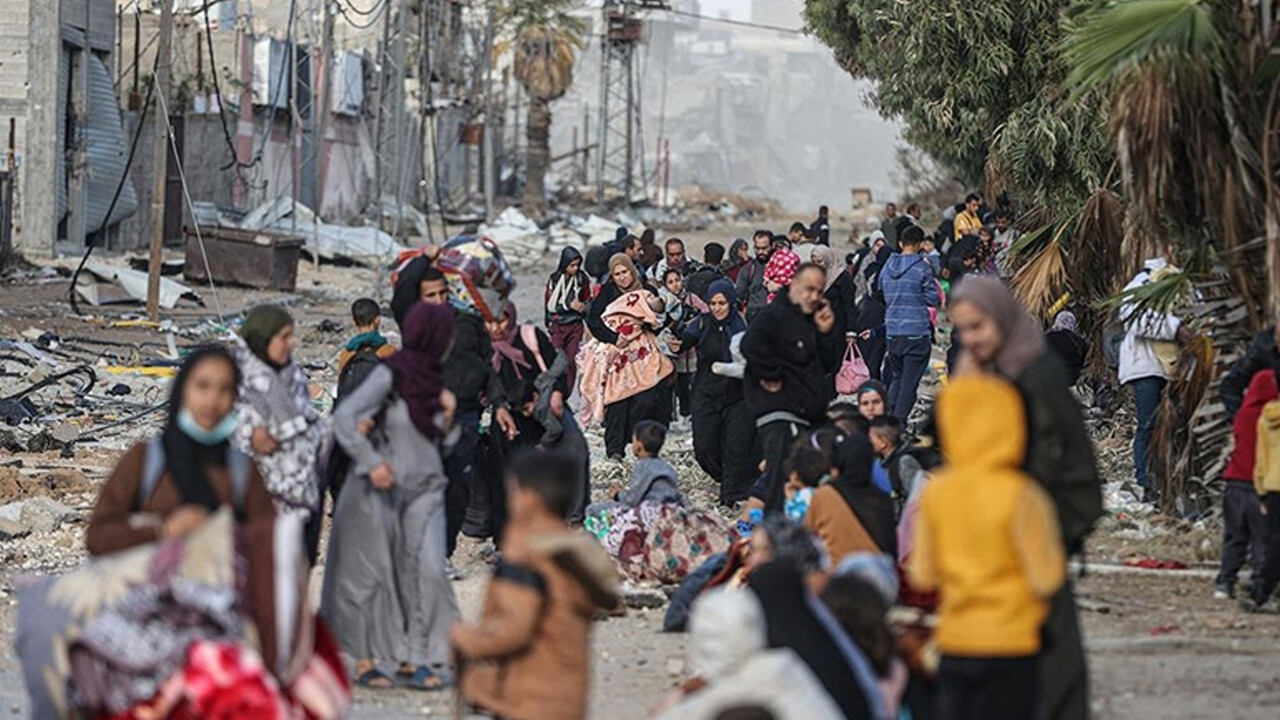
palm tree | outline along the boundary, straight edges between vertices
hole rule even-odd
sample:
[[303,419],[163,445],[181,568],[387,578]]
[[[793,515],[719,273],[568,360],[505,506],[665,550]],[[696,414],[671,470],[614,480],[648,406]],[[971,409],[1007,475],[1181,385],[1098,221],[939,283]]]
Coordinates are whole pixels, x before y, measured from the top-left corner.
[[1131,264],[1171,241],[1187,269],[1183,276],[1151,284],[1128,299],[1165,309],[1180,302],[1201,327],[1213,327],[1212,339],[1202,339],[1186,350],[1161,408],[1151,463],[1162,484],[1164,509],[1188,509],[1196,487],[1215,478],[1231,420],[1211,404],[1217,398],[1210,381],[1264,317],[1280,317],[1280,147],[1276,147],[1280,128],[1280,54],[1276,45],[1280,1],[1210,0],[1109,0],[1096,2],[1067,18],[1063,54],[1069,68],[1065,84],[1074,97],[1102,97],[1109,107],[1108,126],[1127,209],[1125,246]]
[[552,119],[550,103],[564,96],[572,84],[576,53],[585,47],[584,37],[586,28],[582,20],[568,13],[580,6],[579,0],[505,0],[498,10],[497,19],[507,38],[501,49],[511,49],[514,75],[528,95],[526,179],[523,206],[526,215],[537,218],[542,216],[546,209],[546,176],[550,163],[549,139]]

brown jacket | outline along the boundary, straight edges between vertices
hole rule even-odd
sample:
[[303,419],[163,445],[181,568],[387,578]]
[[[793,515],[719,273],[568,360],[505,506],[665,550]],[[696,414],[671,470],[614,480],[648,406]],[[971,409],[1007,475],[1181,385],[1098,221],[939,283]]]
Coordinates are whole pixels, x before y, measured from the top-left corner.
[[815,490],[803,523],[822,540],[833,562],[851,553],[863,551],[877,553],[883,552],[876,544],[840,492],[827,484]]
[[468,701],[488,711],[515,720],[583,720],[588,689],[590,624],[597,608],[603,606],[617,585],[610,559],[593,539],[566,530],[561,522],[559,529],[549,527],[510,531],[504,541],[504,555],[487,590],[480,622],[454,628],[454,644],[467,663],[461,673],[461,692]]
[[[338,358],[338,374],[340,375],[348,362],[356,355],[357,351],[348,350],[344,347],[340,352]],[[374,356],[383,361],[393,355],[396,351],[396,347],[389,343],[380,346],[376,351]]]
[[[86,548],[90,555],[96,556],[113,553],[157,540],[164,518],[182,505],[178,489],[167,472],[161,475],[150,498],[139,508],[137,504],[147,446],[146,441],[135,445],[124,454],[103,486],[88,522],[86,533]],[[274,505],[256,465],[251,470],[240,519],[244,523],[274,516]],[[229,505],[233,499],[232,481],[226,468],[214,466],[208,470],[209,478],[219,498]]]

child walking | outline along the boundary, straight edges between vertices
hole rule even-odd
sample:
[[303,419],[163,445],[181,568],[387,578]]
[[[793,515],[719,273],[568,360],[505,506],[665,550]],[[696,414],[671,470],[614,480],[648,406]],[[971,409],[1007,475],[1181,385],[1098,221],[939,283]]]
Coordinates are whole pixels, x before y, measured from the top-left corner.
[[1234,598],[1237,577],[1247,555],[1251,571],[1252,587],[1260,584],[1267,540],[1266,517],[1262,512],[1254,480],[1258,439],[1259,420],[1267,404],[1280,398],[1280,390],[1274,370],[1266,369],[1255,374],[1249,385],[1242,405],[1233,422],[1234,448],[1224,472],[1223,511],[1223,540],[1220,570],[1215,582],[1214,597],[1218,599]]
[[510,521],[505,532],[507,542],[486,592],[480,622],[455,626],[450,635],[460,661],[461,698],[480,714],[531,720],[583,720],[588,692],[590,626],[596,610],[615,606],[617,599],[617,577],[611,560],[593,538],[570,530],[564,519],[577,495],[576,482],[582,466],[575,458],[556,452],[526,454],[510,464],[507,478]]
[[1017,390],[1005,381],[988,377],[957,378],[940,396],[938,404],[939,437],[965,439],[946,447],[951,464],[925,487],[921,500],[915,546],[907,571],[914,586],[922,590],[938,589],[942,595],[936,640],[943,657],[938,674],[938,717],[950,720],[1024,720],[1038,715],[1038,658],[1041,648],[1041,627],[1048,614],[1049,599],[1065,581],[1065,558],[1054,506],[1041,486],[1021,471],[1027,433],[1023,405]]
[[[1246,611],[1280,614],[1280,600],[1274,596],[1280,581],[1280,400],[1273,400],[1265,404],[1257,424],[1257,446],[1254,483],[1259,500],[1259,510],[1266,518],[1266,546],[1262,568],[1248,598],[1241,603]],[[1269,374],[1269,370],[1259,374]]]
[[[380,331],[381,319],[381,309],[377,302],[368,298],[362,298],[355,301],[351,306],[352,321],[357,334],[344,345],[338,356],[338,398],[341,399],[344,393],[344,378],[353,373],[358,374],[362,380],[377,362],[390,356],[395,352],[395,347],[389,343]],[[367,369],[361,367],[362,359],[369,359]],[[360,383],[356,382],[345,389],[348,391]],[[356,365],[351,364],[360,357]]]

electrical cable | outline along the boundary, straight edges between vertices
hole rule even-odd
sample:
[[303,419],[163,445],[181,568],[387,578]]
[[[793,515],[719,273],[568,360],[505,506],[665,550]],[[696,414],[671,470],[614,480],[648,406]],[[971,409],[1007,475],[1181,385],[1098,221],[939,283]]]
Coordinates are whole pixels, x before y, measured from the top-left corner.
[[767,30],[796,35],[807,35],[806,31],[777,26],[710,16],[668,8],[653,8],[659,11],[679,16],[730,25]]
[[[231,161],[219,169],[225,171],[236,167],[238,176],[245,169],[251,168],[257,162],[247,163],[239,161],[237,150],[227,122],[226,115],[223,109],[223,95],[220,87],[219,74],[215,54],[211,18],[208,10],[212,4],[206,4],[204,8],[204,26],[206,41],[206,45],[213,85],[218,104],[217,113],[221,122],[224,139],[230,152]],[[240,178],[247,185],[242,174]]]
[[[125,186],[129,179],[129,175],[136,153],[148,110],[151,106],[154,94],[155,85],[154,78],[155,67],[153,64],[153,80],[149,85],[139,116],[123,171],[104,217],[109,219],[115,208]],[[81,260],[72,276],[69,292],[69,301],[73,314],[80,315],[76,292],[77,281],[96,245],[89,243]]]
[[[362,10],[356,7],[351,0],[347,0],[347,4],[350,10],[355,14],[367,17],[381,13],[388,4],[387,0],[378,0],[373,6],[366,10]],[[336,0],[336,4],[341,8],[342,0]]]
[[342,15],[349,25],[355,29],[361,31],[369,29],[378,23],[381,17],[382,12],[384,12],[387,4],[383,3],[380,7],[381,8],[376,15],[371,16],[369,20],[363,24],[355,20],[348,14],[346,10],[339,1],[336,6],[340,15]]

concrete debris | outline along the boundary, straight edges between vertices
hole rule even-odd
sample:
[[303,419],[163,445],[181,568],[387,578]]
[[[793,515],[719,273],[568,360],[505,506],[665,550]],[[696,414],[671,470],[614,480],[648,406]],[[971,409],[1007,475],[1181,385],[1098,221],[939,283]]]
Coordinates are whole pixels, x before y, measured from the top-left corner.
[[506,259],[514,265],[523,266],[537,263],[548,250],[548,238],[539,226],[513,206],[505,210],[492,222],[480,226],[479,233],[495,241],[502,250]]
[[27,536],[32,532],[30,528],[18,521],[0,518],[0,540],[12,540],[22,538]]
[[620,594],[626,606],[635,609],[651,609],[663,607],[667,602],[667,596],[659,588],[653,587],[638,586],[626,580],[620,587]]
[[379,216],[383,231],[398,236],[411,229],[418,237],[426,237],[430,236],[429,222],[427,216],[412,203],[400,201],[390,195],[382,195],[379,200]]
[[13,502],[0,507],[0,519],[21,525],[35,532],[53,532],[66,523],[79,521],[81,517],[79,512],[45,496],[38,496]]
[[[75,288],[78,295],[86,301],[95,306],[111,303],[128,302],[147,302],[148,273],[128,268],[92,263],[85,266],[86,272],[80,274]],[[160,281],[159,303],[162,308],[173,310],[181,299],[187,299],[202,304],[200,296],[187,286],[163,276]]]
[[406,249],[395,241],[394,237],[374,226],[352,227],[329,224],[320,219],[310,208],[287,197],[281,197],[248,213],[236,227],[245,230],[271,230],[292,234],[303,238],[307,252],[316,253],[323,259],[341,258],[372,265],[387,261]]

